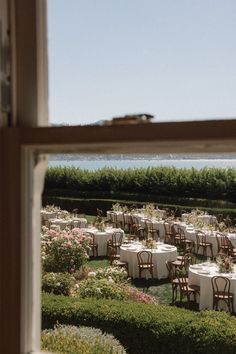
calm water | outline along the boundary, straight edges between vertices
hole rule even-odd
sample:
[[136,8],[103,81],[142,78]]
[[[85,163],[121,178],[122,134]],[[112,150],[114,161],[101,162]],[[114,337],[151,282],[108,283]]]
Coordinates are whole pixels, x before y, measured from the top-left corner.
[[72,166],[90,170],[96,170],[105,167],[109,167],[121,169],[133,168],[167,166],[173,166],[179,168],[193,168],[200,169],[205,167],[228,168],[236,168],[236,159],[172,159],[146,159],[132,159],[130,160],[126,159],[122,160],[122,159],[117,160],[97,159],[93,160],[89,159],[90,160],[55,160],[49,161],[49,166],[63,166],[70,167]]

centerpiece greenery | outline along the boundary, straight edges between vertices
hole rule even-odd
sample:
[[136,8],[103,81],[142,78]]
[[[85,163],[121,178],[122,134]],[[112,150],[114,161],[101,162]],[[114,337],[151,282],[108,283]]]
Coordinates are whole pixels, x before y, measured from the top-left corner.
[[228,256],[224,257],[217,257],[216,262],[219,268],[219,272],[222,273],[230,273],[234,272],[234,265],[232,257]]
[[156,249],[157,247],[156,241],[151,238],[147,238],[149,239],[144,240],[143,244],[145,248],[152,249]]

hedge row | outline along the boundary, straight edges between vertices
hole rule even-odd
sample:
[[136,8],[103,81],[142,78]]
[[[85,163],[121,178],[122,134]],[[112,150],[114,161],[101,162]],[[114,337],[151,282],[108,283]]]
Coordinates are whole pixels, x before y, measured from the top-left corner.
[[154,195],[197,198],[209,199],[226,200],[236,202],[236,169],[205,168],[198,170],[193,168],[189,169],[180,169],[173,167],[155,167],[122,170],[124,169],[105,168],[95,171],[90,171],[72,167],[50,167],[47,172],[45,182],[45,192],[50,189],[61,189],[83,191],[90,191],[116,193],[122,192],[150,194]]
[[211,311],[193,312],[186,310],[169,306],[146,305],[148,304],[123,302],[112,300],[97,300],[89,299],[79,300],[75,298],[44,294],[42,305],[42,320],[43,328],[52,328],[57,323],[63,324],[92,326],[100,329],[115,336],[127,350],[131,354],[170,354],[174,353],[183,354],[219,354],[224,353],[231,354],[236,353],[236,319],[222,312]]
[[193,207],[217,208],[221,207],[222,208],[236,209],[236,204],[228,201],[220,200],[215,200],[195,198],[188,198],[172,196],[162,196],[151,194],[120,192],[115,193],[107,191],[81,191],[77,190],[61,189],[51,188],[44,191],[44,196],[49,197],[66,197],[82,199],[116,200],[129,201],[134,201],[144,203],[150,203],[172,205],[184,205]]

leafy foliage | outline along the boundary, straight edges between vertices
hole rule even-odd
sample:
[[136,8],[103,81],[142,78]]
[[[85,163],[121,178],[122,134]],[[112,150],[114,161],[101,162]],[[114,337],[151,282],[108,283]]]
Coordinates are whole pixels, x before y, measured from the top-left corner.
[[52,330],[44,330],[42,333],[42,349],[52,352],[63,353],[63,354],[68,353],[95,354],[125,354],[126,352],[124,348],[120,344],[112,335],[106,333],[102,333],[102,331],[96,328],[88,327],[62,326],[57,326]]
[[72,287],[75,286],[76,280],[71,274],[67,273],[57,273],[49,272],[51,273],[47,273],[43,274],[42,279],[42,290],[46,292],[51,293],[58,295],[70,295]]
[[50,167],[47,172],[45,182],[45,190],[56,189],[61,189],[75,191],[92,191],[101,192],[108,191],[111,193],[123,192],[136,193],[149,193],[157,195],[201,198],[212,199],[221,199],[228,200],[236,202],[236,170],[232,168],[228,169],[212,168],[205,168],[198,170],[193,168],[189,169],[184,168],[180,169],[173,167],[153,167],[133,169],[123,169],[105,168],[95,171],[82,170],[74,167]]
[[213,311],[192,312],[184,309],[162,305],[143,304],[138,302],[132,302],[109,300],[82,299],[44,294],[43,296],[42,315],[43,328],[53,328],[57,321],[62,324],[94,326],[108,333],[112,333],[131,354],[137,354],[138,350],[141,350],[142,354],[201,354],[205,353],[210,354],[219,354],[223,353],[232,354],[236,352],[236,319],[225,313]]

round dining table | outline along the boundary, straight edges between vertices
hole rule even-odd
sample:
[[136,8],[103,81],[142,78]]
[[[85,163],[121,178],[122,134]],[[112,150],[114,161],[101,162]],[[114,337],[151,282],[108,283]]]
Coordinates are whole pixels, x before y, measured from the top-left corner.
[[[234,266],[234,273],[219,273],[218,267],[216,263],[206,262],[208,263],[197,264],[189,266],[189,285],[196,285],[200,286],[199,308],[200,310],[209,309],[213,309],[213,292],[211,280],[213,276],[223,276],[229,278],[231,287],[230,291],[234,293],[234,308],[236,308],[236,266]],[[226,309],[224,302],[220,301],[219,304],[219,309]]]
[[85,218],[73,218],[69,219],[63,218],[55,218],[47,221],[48,226],[51,228],[53,224],[54,225],[59,226],[61,230],[63,230],[67,227],[72,228],[78,228],[76,227],[82,228],[86,227],[87,223],[87,219]]
[[107,241],[112,239],[112,234],[115,232],[120,232],[124,237],[124,232],[122,229],[118,228],[107,228],[103,231],[101,231],[96,228],[92,227],[93,228],[82,228],[82,232],[85,233],[91,233],[95,235],[95,243],[97,243],[98,247],[98,256],[106,256],[107,254]]
[[[202,230],[206,235],[206,242],[208,242],[212,244],[213,254],[214,257],[218,252],[218,245],[217,240],[216,231],[214,231],[208,230],[203,228]],[[184,228],[183,226],[183,228],[186,238],[196,243],[196,234],[197,232],[194,227],[193,227],[189,225]],[[223,234],[226,235],[231,242],[234,248],[235,246],[236,248],[236,235],[235,233],[231,233],[227,232]],[[203,254],[203,250],[201,246],[199,249],[199,254]],[[211,255],[209,248],[207,250],[207,256],[210,257]]]
[[[153,277],[159,279],[168,278],[168,271],[166,265],[166,261],[173,261],[177,259],[177,249],[175,246],[169,245],[159,242],[158,241],[155,249],[149,249],[145,248],[142,244],[138,242],[127,244],[123,244],[120,249],[120,260],[128,263],[128,267],[129,275],[133,278],[139,278],[139,271],[137,254],[139,251],[146,250],[152,252],[152,261],[154,265],[153,272]],[[141,276],[148,278],[152,275],[147,271],[143,271]]]

